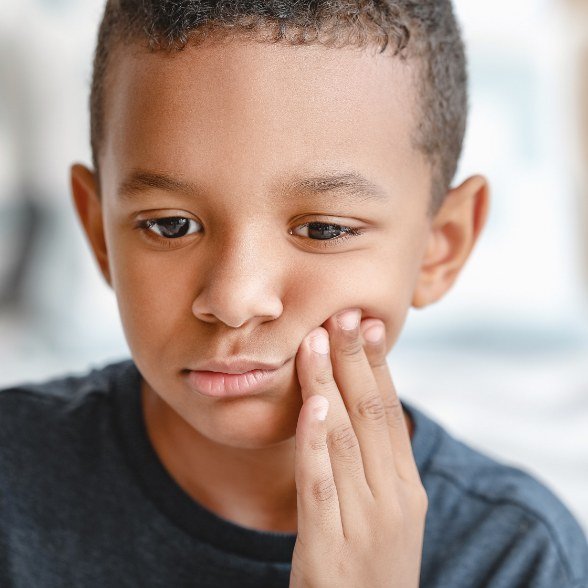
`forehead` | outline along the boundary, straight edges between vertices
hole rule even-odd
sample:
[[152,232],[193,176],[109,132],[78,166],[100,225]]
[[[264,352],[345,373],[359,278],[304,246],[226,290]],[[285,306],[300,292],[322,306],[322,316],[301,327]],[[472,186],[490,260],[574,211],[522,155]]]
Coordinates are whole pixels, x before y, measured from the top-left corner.
[[228,168],[244,189],[251,181],[251,187],[262,179],[274,184],[276,175],[290,175],[300,169],[337,169],[352,172],[362,167],[374,176],[406,173],[423,174],[424,158],[412,146],[417,124],[417,113],[414,65],[373,49],[334,49],[316,45],[296,46],[240,41],[227,43],[210,43],[173,53],[119,50],[115,52],[107,89],[103,162],[111,171],[111,180],[119,183],[135,169],[163,171],[188,179],[197,178],[200,184],[216,181]]

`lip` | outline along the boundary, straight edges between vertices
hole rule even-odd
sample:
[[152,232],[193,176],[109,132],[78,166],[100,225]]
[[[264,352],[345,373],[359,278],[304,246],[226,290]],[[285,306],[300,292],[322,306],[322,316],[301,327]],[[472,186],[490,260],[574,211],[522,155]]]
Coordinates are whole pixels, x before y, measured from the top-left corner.
[[198,366],[191,371],[204,371],[215,372],[232,375],[233,374],[244,374],[255,370],[272,371],[280,368],[285,362],[278,364],[272,364],[244,359],[236,359],[232,361],[212,360]]
[[186,382],[192,390],[208,397],[215,398],[243,397],[259,391],[272,383],[284,365],[283,363],[280,367],[272,369],[256,369],[241,373],[228,373],[216,371],[200,370],[189,370],[185,372]]

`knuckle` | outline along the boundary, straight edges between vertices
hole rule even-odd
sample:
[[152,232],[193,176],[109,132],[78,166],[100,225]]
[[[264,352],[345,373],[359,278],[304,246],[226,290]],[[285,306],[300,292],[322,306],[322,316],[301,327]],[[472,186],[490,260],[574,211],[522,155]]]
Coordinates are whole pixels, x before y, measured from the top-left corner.
[[314,453],[321,453],[327,450],[327,446],[326,439],[322,436],[318,437],[313,437],[309,442],[309,446],[310,450]]
[[401,403],[397,395],[392,395],[394,396],[386,398],[383,402],[387,418],[390,425],[395,429],[401,428],[404,424],[404,417],[403,408]]
[[343,357],[349,361],[361,361],[363,354],[363,347],[358,337],[353,339],[345,342],[340,348],[340,353]]
[[328,442],[335,452],[342,454],[346,454],[354,450],[358,447],[358,440],[354,431],[350,424],[344,424],[336,427],[327,434]]
[[370,360],[370,364],[373,369],[388,369],[388,364],[387,359],[385,355],[378,355],[377,357],[373,358]]
[[311,485],[311,494],[313,499],[317,502],[325,502],[334,499],[336,492],[336,486],[333,478],[329,476],[325,476],[314,481]]
[[386,408],[380,394],[372,394],[358,401],[355,410],[356,414],[362,418],[371,421],[376,421],[386,419]]
[[390,500],[387,505],[386,514],[386,518],[388,525],[393,527],[398,526],[403,524],[406,514],[404,508],[399,500]]
[[329,368],[322,368],[314,372],[313,377],[313,381],[318,387],[322,388],[326,388],[332,386],[333,381],[333,377],[332,372]]
[[425,489],[420,479],[409,483],[405,486],[404,498],[404,502],[406,502],[408,513],[412,518],[424,519],[428,510],[429,500]]

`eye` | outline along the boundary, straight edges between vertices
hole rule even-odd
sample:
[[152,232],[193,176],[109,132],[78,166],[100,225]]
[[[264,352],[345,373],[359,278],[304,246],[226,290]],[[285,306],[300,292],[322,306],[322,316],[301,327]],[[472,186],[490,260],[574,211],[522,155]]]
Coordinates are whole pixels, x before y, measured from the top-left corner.
[[166,239],[176,239],[197,232],[199,225],[194,219],[190,219],[183,217],[169,217],[158,219],[150,219],[140,222],[139,226],[144,229],[152,232]]
[[[298,226],[297,229],[306,229],[307,237],[315,241],[322,241],[321,246],[327,246],[336,245],[350,238],[364,234],[358,229],[331,223],[315,222],[309,222]],[[290,234],[294,234],[291,229]]]

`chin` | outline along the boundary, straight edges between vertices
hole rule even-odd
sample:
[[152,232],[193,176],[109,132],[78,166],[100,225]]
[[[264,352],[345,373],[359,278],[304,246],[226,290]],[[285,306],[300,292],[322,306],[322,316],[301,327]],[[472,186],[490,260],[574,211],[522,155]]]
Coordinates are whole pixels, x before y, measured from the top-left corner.
[[195,430],[214,443],[242,449],[261,449],[281,444],[290,440],[295,436],[299,411],[302,404],[301,399],[298,407],[291,408],[287,402],[278,404],[261,398],[248,398],[234,402],[221,404],[217,402],[212,410],[207,413],[203,420],[201,411],[192,418],[185,418]]

